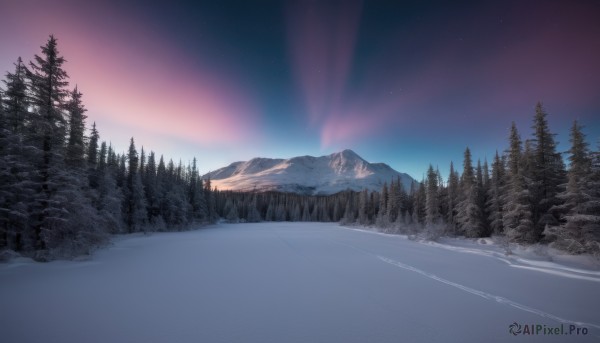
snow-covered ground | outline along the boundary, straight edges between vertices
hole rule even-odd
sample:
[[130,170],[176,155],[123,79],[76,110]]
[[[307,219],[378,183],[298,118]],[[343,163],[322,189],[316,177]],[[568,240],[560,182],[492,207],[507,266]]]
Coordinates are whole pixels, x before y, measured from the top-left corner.
[[[112,247],[98,252],[90,260],[41,263],[19,260],[0,265],[0,341],[5,342],[406,342],[597,342],[600,338],[600,273],[592,269],[578,268],[574,263],[563,265],[548,259],[505,256],[499,247],[458,240],[429,243],[413,242],[404,237],[380,234],[323,223],[259,223],[255,224],[223,224],[189,232],[119,237]],[[541,335],[562,325],[563,330],[586,329],[587,335]],[[541,327],[539,335],[522,335],[532,324]],[[522,330],[516,337],[509,332],[509,325]]]

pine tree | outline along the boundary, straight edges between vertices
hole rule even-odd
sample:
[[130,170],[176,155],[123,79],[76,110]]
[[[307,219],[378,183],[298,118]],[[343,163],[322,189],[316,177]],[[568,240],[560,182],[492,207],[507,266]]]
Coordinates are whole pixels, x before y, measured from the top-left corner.
[[480,215],[481,229],[480,236],[490,236],[489,228],[487,222],[487,215],[485,206],[487,193],[486,188],[486,182],[489,178],[487,172],[487,161],[485,164],[485,177],[484,174],[484,169],[478,159],[476,170],[476,201]]
[[293,208],[293,209],[290,213],[290,217],[289,219],[290,221],[295,222],[300,221],[301,215],[299,203],[295,202]]
[[[94,121],[92,128],[87,149],[87,158],[88,172],[89,184],[91,188],[97,189],[99,185],[98,166],[99,161],[98,148],[99,133],[97,131],[95,122]],[[102,159],[105,159],[106,153],[106,145],[104,142],[104,149]],[[102,163],[106,163],[103,160]]]
[[[114,151],[113,153],[114,161],[112,162],[116,163],[115,168],[116,174],[115,178],[117,183],[117,187],[123,189],[127,186],[126,184],[127,176],[126,157],[123,153],[123,155],[118,154],[114,156]],[[109,167],[110,166],[114,165],[111,163],[109,163]]]
[[285,221],[287,217],[285,207],[283,203],[279,202],[277,206],[276,205],[275,216],[275,221]]
[[115,234],[124,232],[124,223],[122,211],[122,203],[124,199],[123,192],[117,185],[115,178],[115,170],[112,168],[108,168],[108,165],[104,162],[103,153],[107,151],[105,142],[103,142],[101,146],[99,163],[98,166],[98,200],[96,206],[102,219],[103,226],[107,228],[107,232]]
[[[59,55],[57,47],[57,40],[51,35],[46,45],[42,46],[42,57],[35,55],[35,62],[30,63],[31,71],[27,73],[29,79],[31,92],[30,97],[31,103],[34,107],[35,113],[34,119],[32,125],[32,129],[37,136],[38,141],[43,148],[43,155],[45,168],[63,145],[66,132],[65,128],[66,124],[62,111],[64,104],[64,99],[69,95],[66,89],[68,74],[61,68],[66,59]],[[42,174],[47,174],[47,170],[42,170]]]
[[90,169],[96,169],[99,157],[98,156],[98,148],[99,134],[96,128],[96,123],[94,122],[92,126],[92,129],[90,134],[87,152],[87,162]]
[[29,117],[28,107],[29,103],[27,96],[27,92],[26,77],[29,72],[26,66],[22,63],[20,56],[15,64],[15,69],[14,73],[7,73],[4,82],[6,86],[6,90],[4,94],[6,98],[5,103],[5,128],[16,134],[23,134],[25,131],[25,126],[30,118]]
[[192,164],[190,173],[189,188],[189,192],[188,196],[190,204],[192,210],[193,218],[200,221],[204,221],[208,218],[206,200],[204,194],[203,195],[202,181],[199,177],[196,163],[196,158],[194,158]]
[[508,168],[506,178],[506,185],[507,189],[503,203],[504,205],[503,210],[502,221],[504,225],[504,230],[506,235],[510,241],[519,242],[533,242],[537,239],[534,229],[529,198],[529,193],[527,188],[522,165],[523,164],[521,140],[514,121],[511,126],[510,137],[510,144],[508,152]]
[[482,220],[482,213],[481,213],[478,199],[479,193],[472,163],[471,154],[469,148],[466,148],[464,155],[463,169],[463,173],[461,177],[459,188],[460,192],[459,195],[458,212],[456,218],[460,231],[468,237],[481,237],[484,230]]
[[414,211],[416,215],[416,220],[413,224],[420,224],[421,228],[425,224],[426,212],[426,193],[425,180],[418,183],[418,187],[415,194],[414,201]]
[[[151,224],[155,225],[157,221],[161,214],[160,211],[160,204],[159,200],[157,178],[158,180],[157,171],[157,167],[155,159],[155,153],[151,151],[148,158],[148,162],[146,166],[146,172],[144,173],[144,177],[142,181],[144,187],[147,205],[148,219]],[[159,220],[159,222],[163,222]]]
[[389,193],[387,183],[384,183],[379,199],[378,213],[377,214],[376,225],[381,228],[387,228],[390,223],[389,215],[387,211],[388,207]]
[[239,221],[239,216],[237,207],[236,203],[233,203],[227,215],[226,216],[227,221],[230,223],[238,223]]
[[556,196],[561,190],[561,185],[566,182],[565,173],[565,168],[560,154],[556,152],[556,144],[554,140],[555,134],[550,133],[546,117],[547,114],[539,101],[536,106],[533,129],[535,130],[535,137],[532,141],[533,145],[533,157],[531,190],[532,210],[532,217],[535,229],[534,236],[535,241],[539,239],[546,225],[554,225],[558,224],[558,214],[551,213],[550,210],[553,206],[557,205],[559,200]]
[[448,178],[447,197],[448,204],[447,205],[448,210],[447,219],[446,219],[451,232],[456,234],[458,229],[458,224],[456,221],[456,217],[458,213],[459,193],[459,177],[458,173],[454,170],[453,161],[450,165],[450,170]]
[[6,92],[0,91],[0,249],[5,246],[13,250],[20,251],[33,249],[35,238],[32,233],[32,225],[35,225],[35,221],[30,220],[31,209],[40,207],[37,194],[40,190],[35,163],[37,162],[31,156],[39,156],[39,148],[24,143],[25,124],[28,118],[25,76],[27,70],[19,58],[15,66],[15,74],[7,73]]
[[576,120],[572,125],[570,136],[571,147],[569,151],[569,162],[568,181],[565,190],[558,195],[563,204],[554,207],[553,210],[562,214],[562,225],[548,226],[543,233],[554,241],[552,245],[563,250],[573,253],[587,253],[600,254],[600,184],[596,178],[598,170],[594,170],[593,160],[583,133]]
[[487,192],[486,210],[488,214],[488,219],[490,230],[492,234],[502,234],[504,231],[504,225],[502,220],[503,206],[503,202],[505,187],[504,164],[497,151],[496,152],[492,166],[492,173]]
[[123,212],[129,232],[133,232],[140,231],[144,226],[147,221],[146,203],[144,191],[139,172],[138,158],[138,154],[135,147],[134,139],[131,137],[128,153],[128,167],[126,183],[124,190],[125,195]]
[[260,222],[261,220],[260,214],[258,210],[257,198],[256,194],[252,194],[252,201],[249,203],[248,208],[247,222],[253,223],[256,222]]
[[310,221],[310,216],[309,205],[308,200],[305,200],[302,205],[301,214],[302,212],[301,216],[300,221],[306,222]]
[[81,99],[82,93],[78,91],[77,85],[70,94],[71,99],[66,105],[68,116],[68,120],[69,136],[66,149],[65,161],[67,165],[73,168],[83,168],[85,164],[85,147],[84,142],[85,120],[87,117],[84,113],[87,111],[84,106]]
[[139,164],[139,173],[142,180],[142,182],[145,178],[146,158],[146,156],[143,145],[141,148]]
[[439,220],[440,224],[444,224],[445,228],[441,228],[438,230],[443,231],[447,229],[447,224],[445,220],[448,216],[448,187],[444,182],[438,167],[436,167],[435,173],[437,177],[438,193],[438,198]]
[[440,217],[439,204],[438,181],[438,176],[430,163],[427,173],[426,186],[426,218],[425,223],[429,226],[434,226],[440,224],[441,216]]
[[209,222],[215,222],[218,218],[216,211],[216,201],[213,188],[211,184],[210,175],[204,182],[204,192],[207,206],[207,210],[208,218]]
[[97,170],[103,170],[106,168],[107,164],[107,158],[108,154],[106,142],[104,140],[101,144],[100,149],[98,153],[98,159]]
[[365,189],[359,194],[358,215],[358,223],[361,225],[369,225],[368,210],[369,195],[367,190]]
[[66,223],[64,203],[70,199],[59,195],[59,191],[66,192],[66,187],[61,182],[69,182],[60,176],[64,176],[62,165],[64,150],[65,129],[66,123],[63,115],[64,101],[68,94],[66,89],[68,74],[61,68],[66,59],[59,55],[56,39],[52,35],[42,48],[42,57],[35,55],[35,62],[30,63],[31,70],[27,74],[29,81],[30,94],[29,98],[34,109],[27,134],[27,143],[37,149],[31,156],[40,174],[36,181],[40,186],[41,194],[33,210],[34,223],[34,238],[37,250],[46,250],[50,236],[55,236],[53,230],[58,231]]
[[388,221],[390,225],[395,221],[398,215],[399,195],[399,187],[401,187],[401,184],[397,183],[393,180],[391,181],[388,195],[386,212],[388,217]]
[[117,187],[115,179],[116,166],[109,166],[107,162],[107,156],[112,154],[112,148],[107,148],[106,142],[102,142],[98,153],[97,164],[94,175],[95,182],[97,182],[96,190],[97,194],[96,199],[94,199],[94,206],[97,210],[101,219],[98,224],[99,227],[103,227],[107,233],[115,234],[123,232],[123,219],[121,210],[123,198],[122,191]]

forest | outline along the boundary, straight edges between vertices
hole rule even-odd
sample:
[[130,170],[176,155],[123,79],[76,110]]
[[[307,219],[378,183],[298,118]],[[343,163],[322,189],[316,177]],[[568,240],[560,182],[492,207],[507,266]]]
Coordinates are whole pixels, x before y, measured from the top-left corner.
[[102,138],[94,122],[89,128],[81,90],[77,86],[69,88],[68,75],[63,66],[65,59],[60,55],[55,37],[51,36],[29,64],[18,58],[13,71],[6,73],[0,93],[0,250],[12,251],[43,261],[89,254],[108,243],[111,235],[124,233],[187,230],[223,219],[231,223],[267,221],[318,221],[369,226],[386,232],[403,234],[434,240],[442,236],[486,237],[497,236],[511,243],[526,244],[547,244],[573,254],[589,253],[600,257],[600,154],[590,148],[581,125],[575,121],[570,132],[570,149],[565,153],[557,151],[556,135],[549,131],[547,115],[541,103],[536,104],[531,137],[523,140],[515,124],[511,126],[506,150],[496,153],[490,167],[487,161],[475,163],[469,148],[465,149],[461,172],[451,163],[448,179],[443,180],[438,170],[430,164],[425,178],[405,190],[399,180],[390,180],[377,192],[359,192],[347,191],[327,196],[310,196],[294,194],[220,191],[212,187],[210,179],[201,179],[196,159],[186,164],[137,148],[132,137],[128,151],[120,153]]

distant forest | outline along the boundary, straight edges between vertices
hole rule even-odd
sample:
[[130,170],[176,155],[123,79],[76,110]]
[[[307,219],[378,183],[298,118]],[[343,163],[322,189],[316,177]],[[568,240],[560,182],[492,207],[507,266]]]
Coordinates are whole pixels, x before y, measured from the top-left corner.
[[65,60],[59,53],[56,39],[51,35],[39,54],[27,65],[18,57],[13,72],[7,72],[0,93],[0,250],[11,250],[41,261],[87,254],[107,243],[111,234],[157,231],[180,231],[215,222],[221,218],[230,222],[288,221],[318,221],[371,226],[386,232],[407,234],[430,239],[446,236],[487,237],[495,234],[509,242],[529,244],[541,242],[572,253],[589,253],[600,256],[600,154],[590,149],[579,124],[574,122],[570,132],[569,167],[565,166],[562,154],[556,150],[555,135],[549,131],[546,113],[539,102],[535,108],[532,139],[522,140],[514,123],[510,130],[507,150],[496,154],[490,168],[487,161],[474,163],[469,149],[465,149],[462,174],[451,164],[448,180],[442,180],[440,173],[430,165],[425,179],[405,190],[399,180],[391,180],[378,192],[359,192],[347,191],[328,196],[311,196],[283,193],[242,193],[212,189],[210,179],[200,179],[196,158],[187,165],[156,156],[154,152],[138,151],[132,137],[127,153],[118,153],[101,138],[95,123],[86,131],[86,111],[81,90],[68,88],[68,75],[63,68]]

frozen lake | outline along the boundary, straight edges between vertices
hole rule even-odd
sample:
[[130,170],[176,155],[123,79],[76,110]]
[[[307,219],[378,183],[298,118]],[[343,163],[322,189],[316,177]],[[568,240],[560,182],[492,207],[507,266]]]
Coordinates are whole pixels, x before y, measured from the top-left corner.
[[[90,261],[58,261],[50,263],[16,262],[0,265],[0,337],[3,342],[278,342],[545,342],[597,342],[600,338],[600,274],[539,264],[514,264],[497,254],[480,254],[466,249],[414,242],[402,237],[377,234],[323,223],[259,223],[255,224],[217,225],[189,232],[119,237],[113,246],[97,252]],[[537,335],[522,335],[532,324],[541,328]],[[509,326],[514,323],[514,329],[522,332],[515,337],[509,331]],[[580,335],[565,336],[571,329],[579,329]]]

